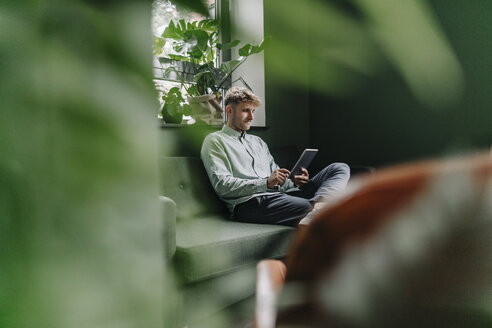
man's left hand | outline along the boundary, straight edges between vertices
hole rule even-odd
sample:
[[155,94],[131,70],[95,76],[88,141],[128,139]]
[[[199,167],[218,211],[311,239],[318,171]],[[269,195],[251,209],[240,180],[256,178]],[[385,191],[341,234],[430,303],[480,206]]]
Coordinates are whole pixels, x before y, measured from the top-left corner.
[[304,168],[301,168],[301,170],[302,174],[298,175],[296,175],[292,178],[291,179],[296,186],[300,188],[302,188],[309,180],[309,175],[308,171]]

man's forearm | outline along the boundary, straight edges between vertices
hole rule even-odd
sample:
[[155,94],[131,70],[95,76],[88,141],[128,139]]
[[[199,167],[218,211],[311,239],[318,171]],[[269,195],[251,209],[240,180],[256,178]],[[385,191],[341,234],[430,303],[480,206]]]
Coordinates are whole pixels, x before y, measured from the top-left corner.
[[242,197],[251,195],[253,194],[267,191],[267,178],[253,179],[242,179],[230,176],[215,176],[213,186],[216,192],[220,197],[229,199]]

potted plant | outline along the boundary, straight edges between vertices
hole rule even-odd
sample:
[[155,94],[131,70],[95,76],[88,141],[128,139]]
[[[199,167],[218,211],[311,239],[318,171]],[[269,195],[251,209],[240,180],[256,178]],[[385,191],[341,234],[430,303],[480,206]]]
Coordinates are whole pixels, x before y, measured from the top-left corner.
[[[229,87],[234,82],[241,81],[247,88],[251,89],[241,77],[231,82],[231,75],[249,56],[263,51],[264,45],[263,41],[260,45],[245,44],[238,51],[239,59],[223,62],[219,65],[216,55],[219,51],[233,49],[239,46],[240,40],[235,40],[225,44],[219,43],[219,25],[216,20],[206,19],[200,21],[188,22],[181,20],[177,23],[171,21],[160,37],[155,37],[154,48],[154,54],[162,54],[165,47],[169,41],[173,53],[165,53],[168,57],[175,61],[164,71],[164,77],[174,73],[186,91],[188,101],[191,106],[191,115],[196,119],[204,119],[208,117],[215,119],[223,117],[223,110],[221,104],[222,90]],[[194,79],[190,81],[185,78],[190,72]]]
[[162,96],[162,100],[164,101],[163,105],[161,109],[161,113],[163,120],[167,123],[171,123],[180,124],[182,121],[184,115],[190,115],[191,109],[190,105],[185,103],[185,100],[182,95],[180,88],[176,87],[172,87],[167,93]]

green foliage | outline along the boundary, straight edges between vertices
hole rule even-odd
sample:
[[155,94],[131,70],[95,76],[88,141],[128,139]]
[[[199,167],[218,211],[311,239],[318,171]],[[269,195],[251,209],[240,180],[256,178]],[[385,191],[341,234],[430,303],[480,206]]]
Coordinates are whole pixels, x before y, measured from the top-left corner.
[[[169,54],[170,58],[197,64],[202,64],[214,60],[216,45],[218,42],[218,37],[219,25],[217,21],[210,19],[205,19],[198,22],[186,22],[182,19],[177,23],[171,21],[162,34],[160,38],[156,38],[157,42],[161,45],[161,50],[167,40],[171,41],[173,50],[177,53]],[[154,52],[155,56],[158,53]]]
[[[163,311],[167,311],[170,302],[163,304],[163,282],[165,278],[162,247],[162,225],[158,202],[157,133],[155,126],[155,98],[151,80],[149,38],[150,4],[138,1],[107,1],[103,2],[33,0],[33,1],[0,1],[0,112],[0,292],[0,328],[163,327]],[[175,294],[166,294],[167,300],[175,299]]]
[[[234,40],[225,44],[219,43],[219,23],[215,20],[209,19],[205,19],[197,22],[188,22],[181,20],[176,23],[171,21],[160,37],[156,37],[154,41],[154,56],[162,55],[166,42],[170,42],[175,53],[171,54],[164,54],[173,60],[191,63],[195,74],[194,79],[196,86],[188,87],[187,90],[188,95],[194,96],[220,92],[221,88],[226,87],[232,74],[249,56],[259,53],[264,50],[264,41],[259,45],[245,44],[238,51],[239,59],[223,62],[220,66],[214,63],[216,54],[220,51],[233,49],[239,46],[241,40]],[[166,70],[163,76],[168,76],[171,71],[177,74],[184,86],[186,82],[184,76],[176,69],[172,70]],[[238,78],[245,86],[249,87],[242,78]]]
[[253,54],[259,53],[264,50],[264,43],[263,43],[259,45],[258,46],[249,44],[244,45],[242,48],[240,48],[238,52],[240,56],[242,56],[246,57]]
[[233,41],[228,43],[224,45],[217,43],[217,48],[223,50],[225,50],[230,49],[239,45],[240,41],[241,40],[235,40]]
[[163,54],[162,49],[165,45],[165,39],[161,38],[154,38],[153,47],[153,53],[157,56]]
[[213,66],[212,68],[200,69],[198,73],[195,76],[196,88],[198,92],[198,95],[202,95],[206,94],[208,89],[213,89],[214,93],[218,91],[215,83],[216,79],[213,77],[220,73]]
[[177,87],[172,87],[167,94],[162,97],[162,99],[168,103],[177,104],[184,102],[184,98],[182,96],[179,88]]
[[173,87],[164,95],[162,97],[164,104],[162,108],[161,113],[167,123],[181,123],[183,115],[191,115],[191,109],[190,105],[186,104],[179,87]]

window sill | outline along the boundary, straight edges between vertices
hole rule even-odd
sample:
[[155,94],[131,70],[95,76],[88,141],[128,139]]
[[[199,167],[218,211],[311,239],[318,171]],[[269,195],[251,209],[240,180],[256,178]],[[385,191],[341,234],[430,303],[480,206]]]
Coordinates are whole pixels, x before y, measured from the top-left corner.
[[[160,124],[160,128],[199,128],[204,129],[202,128],[213,130],[219,130],[221,129],[223,125],[199,125],[191,124],[189,125],[185,124],[181,124],[167,123],[161,122]],[[250,130],[254,131],[265,130],[266,130],[270,128],[267,126],[251,126]]]

